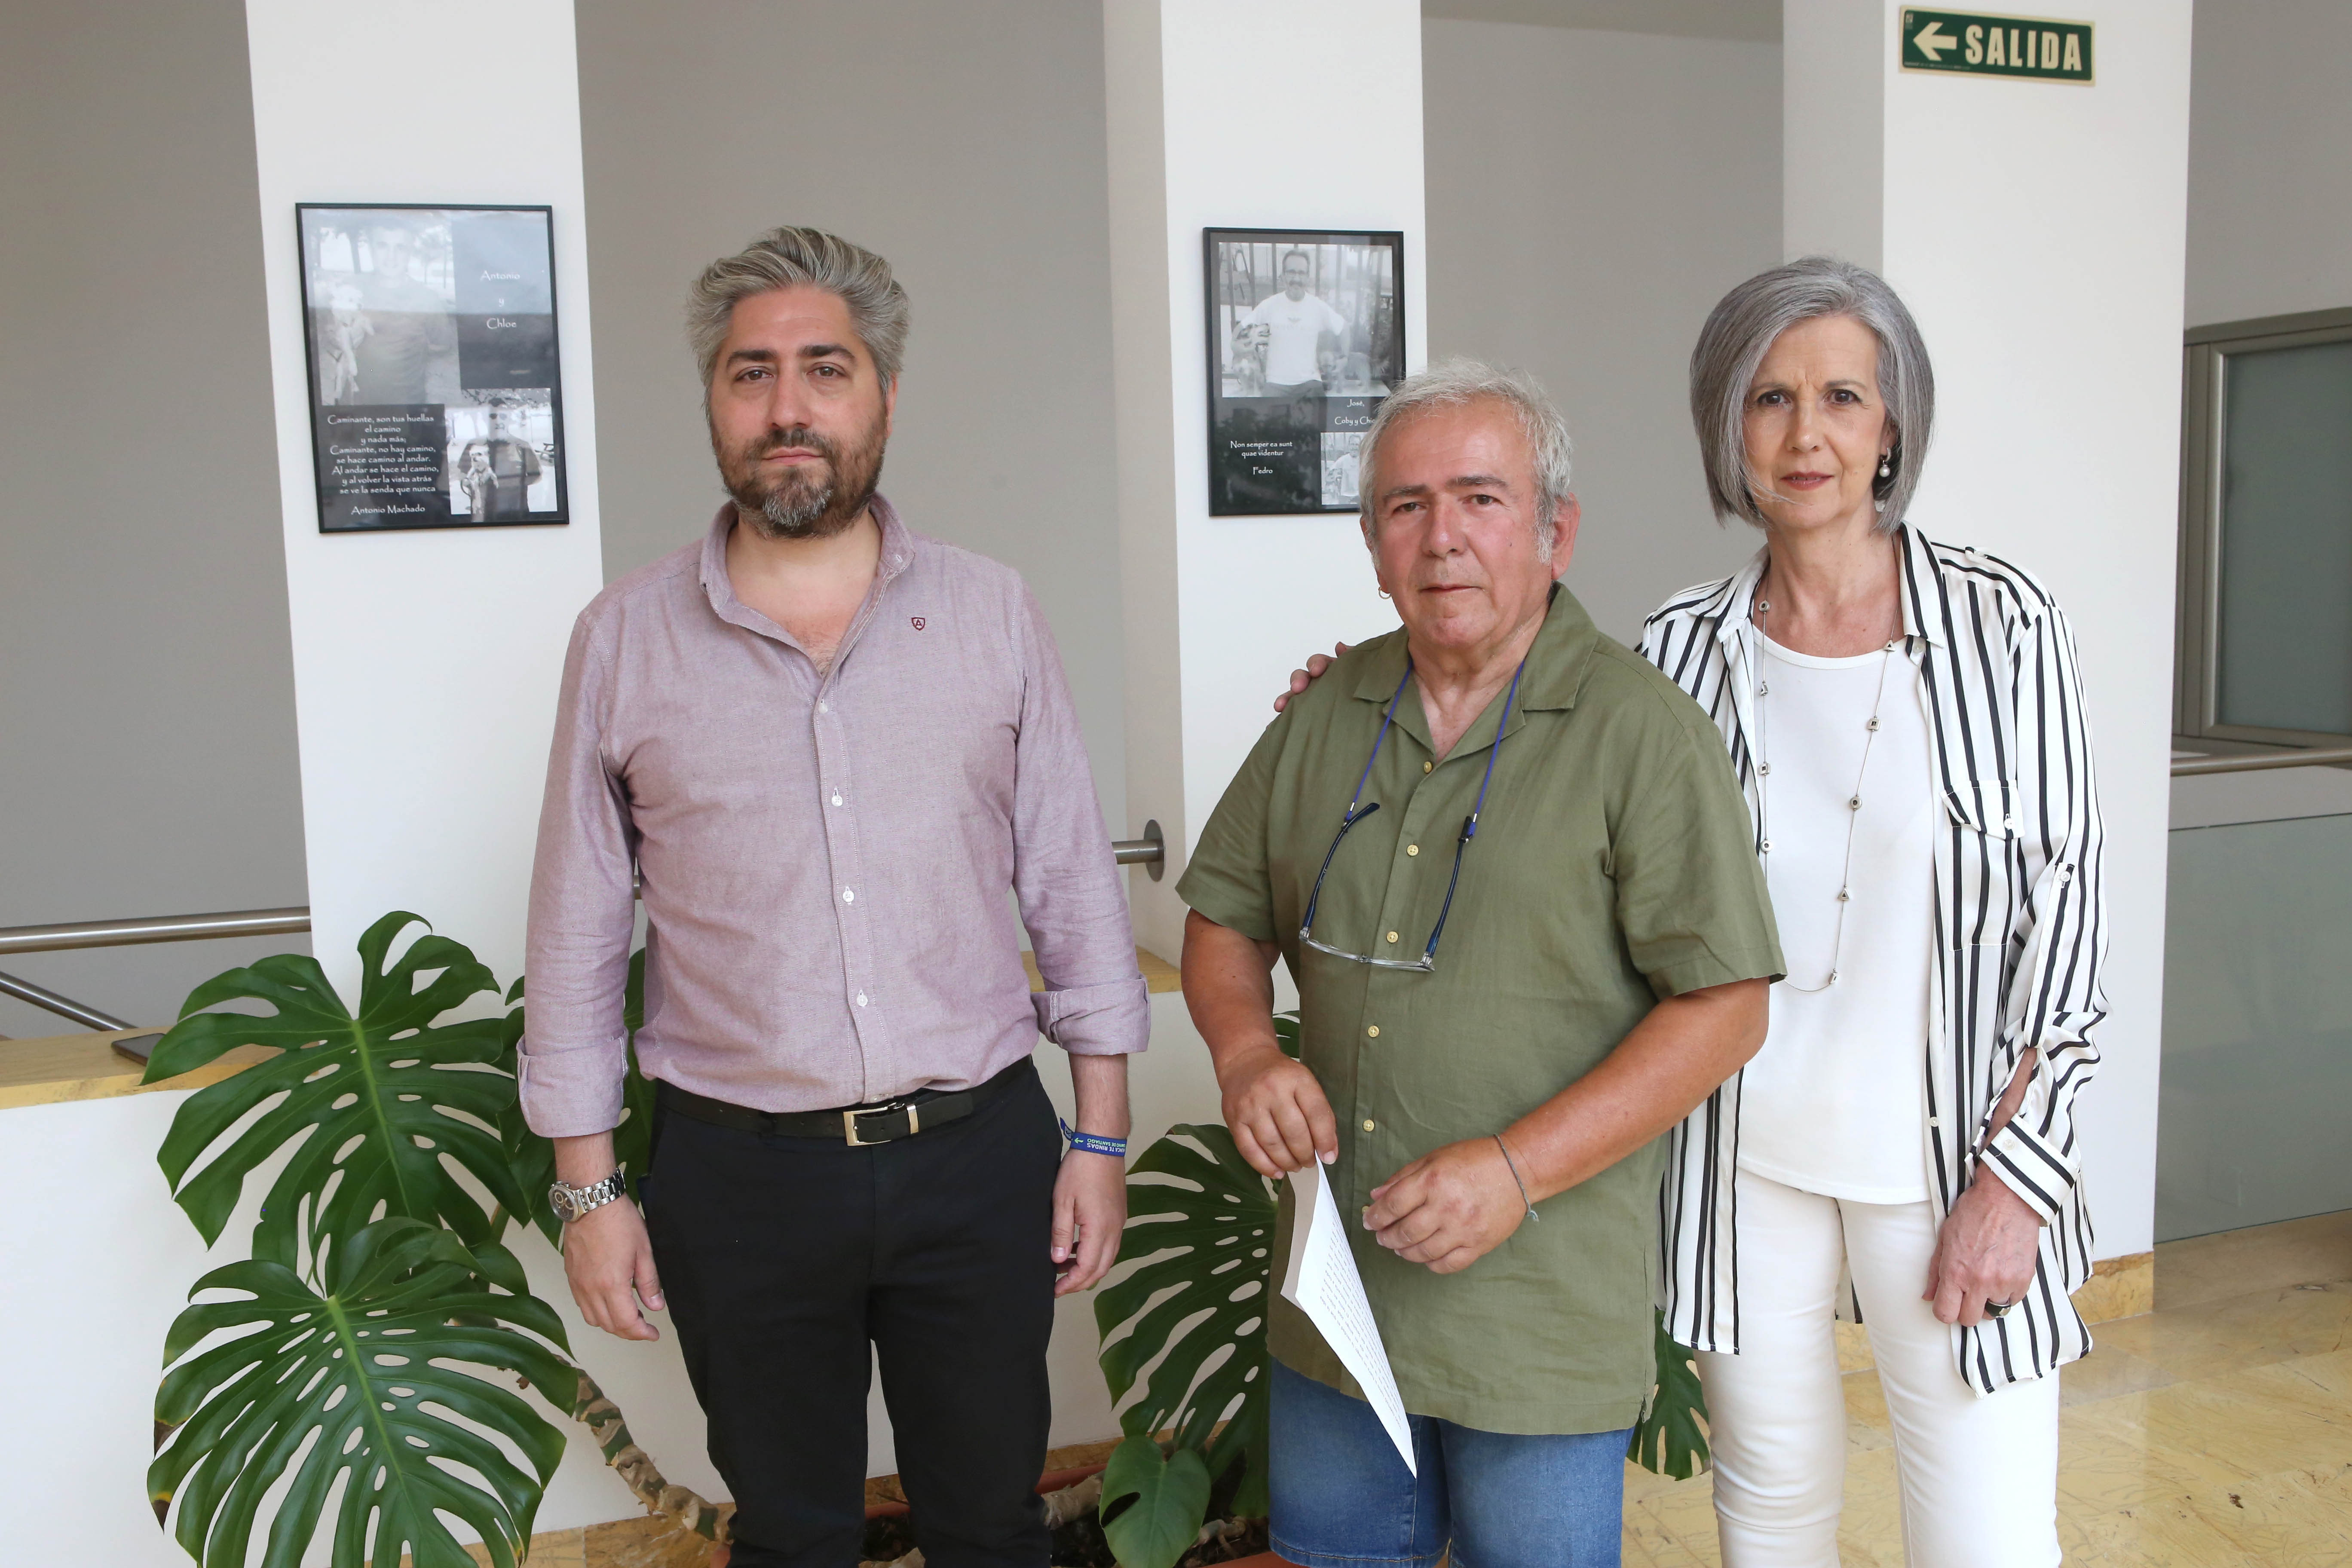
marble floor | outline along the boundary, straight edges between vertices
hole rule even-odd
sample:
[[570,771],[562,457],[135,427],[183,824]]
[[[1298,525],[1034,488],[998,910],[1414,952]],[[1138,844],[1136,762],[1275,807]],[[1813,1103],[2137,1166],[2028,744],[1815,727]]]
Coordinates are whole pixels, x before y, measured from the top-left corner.
[[[2095,1352],[2063,1373],[2059,1522],[2067,1563],[2084,1568],[2352,1568],[2352,1211],[2166,1245],[2157,1250],[2155,1311],[2095,1327]],[[1841,1549],[1843,1568],[1901,1568],[1893,1441],[1874,1372],[1848,1373],[1849,1458]],[[1719,1568],[1707,1478],[1675,1483],[1629,1467],[1624,1544],[1626,1568]],[[649,1520],[542,1535],[534,1543],[531,1568],[698,1568],[704,1551]]]
[[[2157,1249],[2155,1312],[2095,1326],[2094,1354],[2063,1372],[2059,1528],[2067,1563],[2087,1568],[2320,1568],[2352,1563],[2352,1213],[2170,1244]],[[1844,1568],[1899,1568],[1903,1562],[1891,1434],[1874,1371],[1847,1374],[1848,1468],[1840,1547]],[[1715,1568],[1719,1563],[1707,1477],[1678,1483],[1629,1469],[1624,1551],[1626,1568]]]

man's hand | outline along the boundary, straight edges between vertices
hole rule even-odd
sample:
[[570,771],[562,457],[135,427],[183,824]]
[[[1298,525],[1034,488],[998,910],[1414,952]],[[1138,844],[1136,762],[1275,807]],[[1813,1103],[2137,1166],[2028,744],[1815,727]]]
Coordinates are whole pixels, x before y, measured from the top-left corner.
[[1465,1268],[1509,1237],[1520,1226],[1528,1211],[1518,1184],[1494,1138],[1449,1144],[1409,1163],[1374,1191],[1362,1220],[1381,1244],[1407,1261],[1425,1263],[1434,1274],[1451,1274]]
[[1942,1225],[1923,1299],[1932,1301],[1936,1317],[1944,1323],[1974,1326],[1984,1321],[1985,1303],[2012,1303],[2022,1298],[2034,1278],[2041,1223],[2038,1215],[1987,1167],[1979,1163],[1975,1179],[1956,1203]]
[[1336,642],[1333,656],[1311,655],[1303,669],[1293,669],[1287,691],[1276,697],[1273,705],[1278,713],[1285,710],[1292,696],[1304,692],[1311,682],[1326,672],[1337,656],[1344,655],[1350,646],[1343,642]]
[[1125,1162],[1108,1155],[1072,1149],[1064,1156],[1055,1185],[1051,1256],[1059,1271],[1054,1292],[1057,1297],[1087,1289],[1099,1281],[1111,1267],[1118,1249],[1127,1213]]
[[1277,943],[1255,940],[1192,911],[1187,913],[1181,966],[1184,996],[1193,1021],[1208,1047],[1221,1091],[1223,1118],[1240,1153],[1260,1173],[1276,1181],[1319,1158],[1327,1163],[1338,1158],[1336,1119],[1314,1073],[1282,1052],[1273,1029],[1271,968],[1281,953]]
[[568,1282],[583,1318],[591,1325],[626,1340],[658,1341],[660,1331],[646,1319],[637,1303],[656,1311],[665,1307],[645,1222],[635,1205],[625,1196],[600,1206],[564,1226],[562,1253]]
[[1304,1169],[1319,1157],[1326,1164],[1338,1158],[1336,1120],[1321,1087],[1310,1070],[1269,1045],[1217,1062],[1224,1120],[1243,1157],[1260,1173],[1278,1181],[1290,1172]]

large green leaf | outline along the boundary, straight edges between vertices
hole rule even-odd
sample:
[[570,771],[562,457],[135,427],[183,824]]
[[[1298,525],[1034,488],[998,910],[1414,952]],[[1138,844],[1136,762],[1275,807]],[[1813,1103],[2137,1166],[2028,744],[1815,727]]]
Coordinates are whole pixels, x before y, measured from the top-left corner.
[[1140,1266],[1097,1293],[1096,1313],[1102,1340],[1099,1361],[1115,1405],[1143,1378],[1142,1393],[1120,1413],[1124,1431],[1144,1437],[1173,1426],[1177,1447],[1201,1451],[1209,1477],[1222,1476],[1236,1458],[1246,1457],[1248,1468],[1235,1507],[1244,1515],[1264,1512],[1266,1436],[1265,1325],[1276,1212],[1274,1187],[1241,1158],[1226,1128],[1210,1123],[1176,1125],[1134,1163],[1128,1188],[1129,1215],[1118,1262]]
[[[196,1092],[180,1108],[158,1156],[175,1195],[208,1244],[217,1239],[253,1172],[284,1149],[294,1149],[268,1191],[252,1247],[257,1258],[293,1267],[305,1237],[316,1249],[345,1240],[381,1215],[446,1224],[468,1244],[492,1239],[489,1216],[449,1167],[454,1162],[512,1211],[522,1201],[496,1128],[516,1096],[511,1078],[497,1070],[504,1024],[497,1016],[437,1026],[433,1020],[497,984],[467,947],[443,937],[424,934],[386,967],[393,940],[419,916],[395,911],[373,924],[358,942],[364,967],[359,1011],[352,1015],[311,958],[279,954],[219,975],[190,994],[180,1021],[155,1047],[143,1081],[168,1080],[247,1043],[276,1047],[280,1054]],[[202,1011],[230,1000],[261,1001],[269,1014]],[[260,1113],[217,1151],[215,1146],[254,1111]]]
[[1705,1425],[1708,1417],[1702,1386],[1696,1373],[1694,1352],[1670,1338],[1661,1311],[1655,1318],[1654,1342],[1658,1383],[1650,1401],[1629,1442],[1628,1459],[1657,1474],[1685,1480],[1709,1468],[1710,1453]]
[[[1211,1476],[1199,1453],[1181,1447],[1166,1457],[1149,1436],[1129,1436],[1115,1448],[1103,1475],[1101,1514],[1105,1536],[1122,1568],[1171,1568],[1198,1539],[1211,1489]],[[1122,1499],[1134,1500],[1122,1509],[1118,1506]]]
[[[290,1482],[269,1523],[262,1568],[297,1568],[339,1477],[345,1481],[331,1537],[336,1564],[397,1563],[407,1552],[419,1568],[471,1568],[440,1513],[472,1525],[502,1568],[527,1548],[536,1507],[564,1450],[564,1435],[511,1390],[450,1363],[515,1373],[567,1414],[579,1376],[540,1339],[564,1343],[557,1314],[524,1291],[521,1266],[495,1243],[467,1250],[451,1233],[406,1218],[389,1218],[348,1236],[329,1258],[330,1289],[321,1296],[283,1264],[254,1259],[208,1272],[191,1291],[236,1290],[245,1299],[191,1305],[171,1327],[155,1418],[176,1428],[148,1472],[158,1510],[177,1501],[176,1540],[206,1568],[244,1568],[264,1496],[291,1468]],[[527,1471],[478,1428],[503,1435],[523,1453]],[[200,1351],[199,1343],[230,1329],[248,1331]]]
[[[616,1162],[627,1174],[632,1194],[650,1168],[655,1088],[639,1068],[633,1041],[643,1022],[646,954],[642,947],[631,956],[624,1002],[624,1021],[627,1035],[625,1068],[623,1083],[623,1120],[613,1131]],[[524,1211],[552,1247],[562,1248],[562,1224],[543,1196],[556,1177],[552,1142],[530,1130],[517,1098],[504,1109],[499,1130],[517,1187],[529,1204]],[[500,1066],[519,1077],[519,1047],[524,1034],[527,1007],[517,1007],[505,1019]],[[509,1004],[524,999],[525,981],[520,977],[506,996]]]

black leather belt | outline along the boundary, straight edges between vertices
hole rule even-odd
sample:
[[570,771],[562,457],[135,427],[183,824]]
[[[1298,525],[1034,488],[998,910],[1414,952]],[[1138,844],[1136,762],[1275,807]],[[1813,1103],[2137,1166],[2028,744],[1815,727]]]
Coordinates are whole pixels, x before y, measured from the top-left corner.
[[855,1148],[898,1141],[964,1118],[1013,1087],[1033,1064],[1024,1059],[976,1087],[956,1091],[920,1090],[880,1103],[808,1112],[768,1112],[692,1093],[665,1080],[656,1080],[658,1101],[668,1111],[716,1126],[761,1134],[838,1141]]

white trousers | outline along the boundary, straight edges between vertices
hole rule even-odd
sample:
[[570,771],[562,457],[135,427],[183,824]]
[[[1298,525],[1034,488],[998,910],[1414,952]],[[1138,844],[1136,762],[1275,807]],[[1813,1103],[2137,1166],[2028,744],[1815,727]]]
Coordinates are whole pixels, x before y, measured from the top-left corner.
[[1740,1354],[1699,1352],[1697,1362],[1711,1417],[1714,1489],[1724,1568],[1838,1568],[1837,1534],[1846,1458],[1846,1412],[1832,1331],[1842,1266],[1851,1269],[1894,1431],[1906,1563],[1913,1568],[2056,1568],[2055,1486],[2060,1407],[2058,1377],[2042,1377],[1979,1398],[1958,1376],[1949,1331],[1923,1299],[1937,1231],[1930,1204],[1863,1205],[1812,1194],[1738,1172]]

